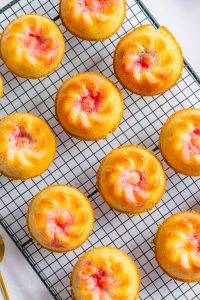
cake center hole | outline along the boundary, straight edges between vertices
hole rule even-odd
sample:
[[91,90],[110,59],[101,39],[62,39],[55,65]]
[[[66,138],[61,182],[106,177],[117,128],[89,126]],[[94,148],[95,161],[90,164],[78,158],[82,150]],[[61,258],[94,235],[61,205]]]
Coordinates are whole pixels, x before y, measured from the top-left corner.
[[145,49],[143,53],[138,54],[134,61],[134,66],[140,67],[141,71],[146,70],[147,70],[153,65],[156,63],[156,56],[154,52],[147,49]]
[[51,238],[53,243],[56,245],[60,245],[60,242],[62,245],[62,240],[65,239],[68,235],[68,234],[67,230],[74,224],[74,220],[73,216],[64,213],[62,216],[62,214],[48,221],[48,225],[46,229],[47,233]]
[[99,92],[88,91],[87,95],[82,96],[80,103],[81,105],[81,110],[86,113],[90,113],[93,112],[98,111],[99,108],[101,104],[101,93]]
[[133,172],[129,172],[126,176],[126,180],[128,184],[136,186],[136,185],[139,186],[142,180],[142,176],[140,172],[136,171],[131,171]]
[[67,209],[63,209],[63,210],[59,208],[55,213],[53,220],[54,220],[56,227],[57,227],[63,230],[67,229],[69,227],[74,224],[75,218]]
[[24,128],[23,128],[19,126],[20,127],[16,127],[15,132],[12,134],[11,139],[12,143],[17,147],[25,147],[30,146],[31,142],[32,142],[32,138],[30,134],[25,131]]
[[113,284],[113,280],[112,276],[108,273],[109,272],[103,269],[104,268],[100,268],[96,271],[97,272],[92,275],[91,276],[93,282],[92,284],[94,288],[99,288],[101,290],[107,291],[112,284]]
[[51,47],[51,41],[47,38],[43,37],[42,33],[38,31],[33,31],[33,30],[29,32],[29,33],[22,37],[22,41],[25,47],[30,50],[31,53],[38,53],[42,55],[44,55],[50,51],[52,50]]
[[61,217],[57,217],[55,220],[55,223],[57,227],[64,231],[65,229],[69,227],[73,224],[74,220],[71,216],[66,217],[68,218],[62,216]]

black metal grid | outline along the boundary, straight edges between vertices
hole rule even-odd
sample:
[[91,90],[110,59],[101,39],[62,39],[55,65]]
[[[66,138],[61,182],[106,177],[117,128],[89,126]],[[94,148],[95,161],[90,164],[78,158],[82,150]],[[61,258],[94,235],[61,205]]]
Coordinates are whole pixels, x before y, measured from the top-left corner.
[[[151,23],[155,26],[158,25],[140,1],[134,0],[127,0],[127,14],[126,19],[120,30],[110,39],[103,42],[93,43],[81,41],[67,32],[58,16],[58,0],[15,0],[0,11],[0,26],[2,30],[15,17],[23,14],[35,12],[47,15],[56,21],[66,37],[67,49],[62,63],[54,73],[44,79],[32,81],[24,80],[13,76],[1,61],[0,70],[4,78],[5,88],[5,97],[0,103],[0,117],[15,111],[29,111],[39,116],[48,122],[55,132],[57,139],[57,154],[53,165],[42,175],[32,180],[24,181],[12,181],[0,175],[0,222],[6,230],[55,298],[56,299],[71,299],[69,288],[70,273],[78,257],[87,249],[101,245],[112,245],[126,251],[136,262],[141,272],[142,281],[140,299],[167,300],[199,299],[199,284],[183,284],[172,280],[162,272],[155,261],[152,241],[158,225],[168,216],[180,210],[199,209],[199,202],[200,194],[199,189],[200,179],[182,176],[174,172],[164,164],[168,178],[167,185],[167,192],[155,209],[139,216],[130,217],[111,210],[102,200],[95,187],[95,175],[100,161],[111,149],[127,143],[132,143],[142,145],[151,149],[162,159],[157,146],[159,131],[164,122],[173,112],[185,107],[200,107],[198,99],[200,95],[200,81],[186,62],[183,75],[176,86],[162,95],[154,97],[142,97],[134,95],[121,87],[114,76],[112,65],[112,54],[118,41],[124,34],[140,24]],[[54,100],[56,91],[64,80],[75,73],[85,71],[95,71],[100,72],[115,82],[123,92],[125,103],[125,112],[123,120],[118,129],[105,140],[94,142],[81,142],[65,134],[56,120],[54,112]],[[29,237],[25,222],[25,217],[28,203],[33,196],[44,187],[54,183],[66,183],[78,188],[90,198],[95,212],[96,220],[93,232],[86,243],[78,249],[65,255],[50,253],[36,245]]]

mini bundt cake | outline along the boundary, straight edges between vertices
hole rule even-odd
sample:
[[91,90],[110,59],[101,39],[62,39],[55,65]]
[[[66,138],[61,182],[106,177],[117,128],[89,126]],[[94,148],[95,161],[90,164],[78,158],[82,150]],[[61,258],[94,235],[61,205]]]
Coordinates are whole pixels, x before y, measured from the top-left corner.
[[151,25],[142,25],[129,33],[121,39],[116,48],[114,55],[114,68],[116,76],[123,86],[133,92],[139,95],[151,96],[163,93],[175,85],[175,84],[181,76],[183,68],[183,55],[180,47],[170,32],[164,27],[159,27],[158,29],[154,29]]
[[25,15],[20,17],[9,23],[2,33],[1,37],[0,48],[1,57],[11,72],[20,77],[31,79],[39,78],[47,75],[53,71],[58,66],[62,59],[64,54],[64,38],[59,28],[53,21],[46,17],[39,15],[34,14],[30,15]]
[[28,179],[39,175],[45,171],[50,165],[53,162],[56,149],[56,143],[54,134],[48,124],[33,114],[27,113],[14,113],[7,116],[0,120],[0,172],[6,176],[15,179]]
[[56,185],[54,186],[49,186],[38,193],[29,204],[27,216],[27,222],[29,231],[34,240],[47,250],[54,252],[59,252],[64,253],[77,248],[84,243],[92,231],[94,220],[94,213],[89,200],[78,190],[69,186],[63,185]]
[[200,214],[196,212],[192,211],[184,212],[177,213],[173,215],[168,218],[160,225],[156,234],[155,243],[155,248],[156,258],[160,267],[162,268],[164,272],[174,279],[179,280],[185,282],[196,282],[200,281]]
[[163,126],[161,130],[160,137],[160,150],[163,157],[167,164],[176,171],[182,174],[192,176],[200,176],[200,108],[189,108],[178,111],[171,115]]
[[60,5],[60,16],[65,26],[71,33],[80,38],[87,40],[94,40],[96,41],[103,40],[111,36],[118,31],[124,20],[126,12],[126,0],[70,0],[72,1],[65,0],[61,0]]
[[113,247],[99,247],[88,251],[80,257],[72,272],[71,279],[71,289],[74,300],[89,300],[93,299],[104,300],[108,299],[111,300],[136,300],[138,297],[140,286],[140,276],[139,271],[133,260],[125,253]]
[[97,186],[102,197],[108,204],[112,208],[120,212],[130,214],[138,214],[151,209],[158,203],[165,191],[166,179],[165,173],[161,164],[161,163],[153,153],[145,148],[133,145],[126,145],[111,151],[103,160],[100,165],[97,175]]
[[98,140],[106,137],[117,128],[122,118],[124,105],[121,93],[117,87],[108,79],[102,75],[95,73],[91,73],[80,73],[66,80],[58,91],[56,98],[56,114],[59,122],[65,131],[71,135],[82,140]]

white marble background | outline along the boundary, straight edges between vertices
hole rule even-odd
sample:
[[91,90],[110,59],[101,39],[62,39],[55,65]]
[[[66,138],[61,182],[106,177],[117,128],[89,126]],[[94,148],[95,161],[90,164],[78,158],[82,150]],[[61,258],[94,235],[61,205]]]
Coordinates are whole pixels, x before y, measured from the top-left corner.
[[[200,8],[200,0],[143,0],[143,1],[150,11],[160,24],[167,26],[171,30],[178,40],[182,47],[184,52],[184,55],[195,71],[200,77],[200,40],[199,36],[200,20],[199,16]],[[5,240],[6,246],[6,252],[5,259],[1,267],[1,270],[4,277],[11,300],[51,300],[53,298],[29,265],[23,256],[16,247],[1,227],[0,228],[0,234],[2,234]],[[12,1],[10,0],[0,0],[0,8]],[[4,299],[0,295],[0,300]]]

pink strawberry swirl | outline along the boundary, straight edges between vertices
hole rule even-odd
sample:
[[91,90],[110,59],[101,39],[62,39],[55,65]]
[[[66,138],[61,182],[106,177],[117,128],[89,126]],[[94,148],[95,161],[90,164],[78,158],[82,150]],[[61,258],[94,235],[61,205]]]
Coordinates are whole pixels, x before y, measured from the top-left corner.
[[119,292],[122,298],[123,299],[130,299],[130,290],[129,286],[130,282],[130,276],[125,270],[122,263],[116,262],[112,259],[112,265],[109,260],[105,261],[100,258],[94,261],[92,260],[87,261],[83,266],[79,276],[80,284],[80,288],[82,292],[87,295],[88,299],[96,299],[100,300],[109,299],[118,299]]
[[116,8],[116,3],[117,5],[118,0],[76,0],[76,10],[79,11],[90,14],[98,14],[108,10],[112,10]]
[[109,189],[113,191],[115,196],[120,202],[124,203],[129,206],[133,206],[135,208],[141,208],[147,203],[153,192],[157,187],[159,183],[159,179],[156,172],[157,168],[154,162],[149,160],[145,160],[144,157],[134,153],[131,157],[125,156],[120,159],[117,158],[113,163],[113,167],[109,167],[107,171],[108,177],[108,181]]

